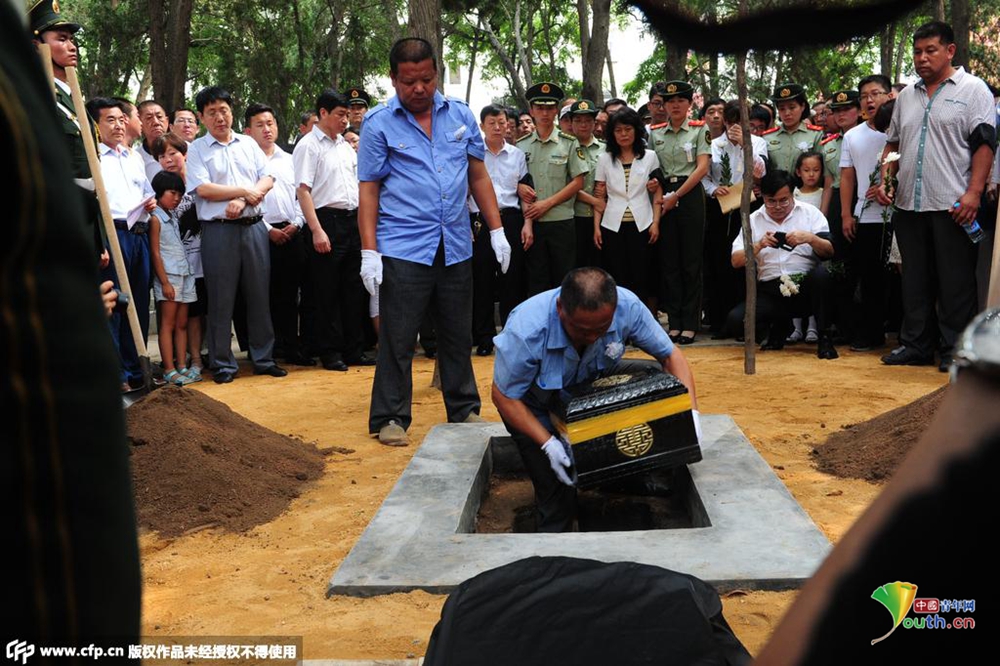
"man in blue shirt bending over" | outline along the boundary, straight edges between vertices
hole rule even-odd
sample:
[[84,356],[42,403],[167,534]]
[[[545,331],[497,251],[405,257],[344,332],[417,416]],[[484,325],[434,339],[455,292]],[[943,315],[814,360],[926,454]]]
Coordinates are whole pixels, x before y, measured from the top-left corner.
[[517,446],[534,485],[538,512],[538,532],[559,532],[571,530],[576,511],[576,491],[568,473],[571,462],[548,416],[549,401],[562,389],[594,379],[602,372],[616,367],[621,361],[627,344],[633,344],[655,358],[665,371],[677,377],[689,391],[696,430],[700,440],[700,429],[693,375],[687,360],[637,296],[626,289],[617,287],[612,277],[602,269],[584,266],[568,273],[560,288],[543,292],[525,301],[512,312],[503,331],[495,338],[496,350],[492,399]]
[[366,114],[358,155],[359,203],[358,219],[362,250],[361,276],[367,290],[374,295],[380,284],[380,341],[369,414],[369,431],[386,445],[404,445],[411,420],[412,362],[417,333],[427,311],[436,325],[441,385],[449,422],[479,421],[480,400],[471,364],[472,244],[466,201],[470,191],[490,231],[491,246],[504,273],[508,267],[512,250],[504,235],[494,190],[484,163],[484,145],[475,117],[463,101],[442,96],[436,89],[438,74],[433,49],[424,39],[409,38],[396,41],[390,52],[390,76],[397,95]]

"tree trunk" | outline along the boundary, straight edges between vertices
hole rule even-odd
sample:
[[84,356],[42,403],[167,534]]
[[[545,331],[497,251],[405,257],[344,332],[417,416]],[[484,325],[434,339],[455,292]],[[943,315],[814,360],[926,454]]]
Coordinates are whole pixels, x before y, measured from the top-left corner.
[[187,67],[193,0],[148,0],[150,48],[150,69],[154,94],[167,111],[182,106],[184,99],[184,90],[187,77]]
[[593,31],[590,36],[588,55],[584,62],[582,96],[598,104],[603,103],[603,64],[608,58],[608,42],[610,27],[610,14],[611,0],[593,0]]
[[895,51],[895,38],[897,30],[897,24],[893,23],[882,30],[879,37],[880,63],[880,73],[891,78],[893,74],[893,58]]
[[444,73],[446,68],[443,63],[443,39],[441,29],[441,15],[442,11],[441,0],[409,0],[409,22],[407,28],[408,36],[422,38],[428,41],[434,48],[438,64],[439,84],[444,82]]
[[[582,80],[586,81],[588,76],[587,62],[590,39],[589,10],[588,0],[576,0],[579,25],[580,42],[581,52],[581,61],[583,65]],[[586,97],[586,93],[582,96]]]
[[968,0],[952,0],[951,6],[952,14],[952,25],[955,36],[956,51],[952,65],[969,67],[970,27],[971,12]]
[[465,100],[467,104],[470,102],[472,89],[475,65],[478,53],[479,45],[482,38],[481,23],[481,18],[478,18],[474,34],[470,58],[466,93]]
[[612,58],[609,50],[607,53],[606,61],[609,79],[610,93],[613,98],[618,96],[615,79]]
[[526,87],[530,87],[530,80],[526,85],[522,80],[518,68],[499,40],[493,26],[488,21],[482,26],[486,36],[505,70],[513,92],[519,103],[519,108],[528,108],[526,96]]
[[[755,375],[757,268],[756,259],[753,252],[752,233],[749,220],[753,175],[753,160],[752,143],[749,122],[749,109],[746,70],[746,53],[742,52],[737,55],[736,69],[737,89],[741,112],[741,125],[743,137],[743,155],[744,159],[743,180],[744,187],[742,192],[740,209],[742,233],[746,260],[745,274],[746,284],[746,302],[744,322],[744,372],[748,375]],[[742,18],[747,15],[747,0],[740,0],[739,13]]]
[[934,4],[934,16],[935,20],[942,21],[946,21],[945,0],[936,0]]

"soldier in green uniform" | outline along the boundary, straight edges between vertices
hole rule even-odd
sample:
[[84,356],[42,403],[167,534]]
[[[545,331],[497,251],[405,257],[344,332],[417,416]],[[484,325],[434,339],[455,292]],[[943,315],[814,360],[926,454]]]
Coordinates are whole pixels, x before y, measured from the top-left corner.
[[785,83],[776,87],[771,98],[776,106],[779,121],[778,126],[761,134],[767,140],[769,163],[768,171],[783,170],[789,173],[794,173],[794,166],[799,154],[811,150],[820,151],[820,144],[823,134],[823,127],[808,124],[810,109],[803,87],[795,83]]
[[594,133],[598,108],[591,100],[580,100],[573,103],[569,112],[571,118],[573,134],[576,138],[585,156],[589,169],[585,177],[583,188],[577,193],[574,209],[574,215],[576,231],[576,267],[599,265],[599,254],[593,242],[593,207],[598,206],[603,213],[605,202],[594,197],[594,175],[598,159],[606,149],[605,143],[595,138]]
[[829,136],[821,142],[821,151],[824,160],[825,180],[821,210],[828,219],[836,258],[841,258],[846,249],[846,242],[843,236],[841,221],[840,180],[840,159],[844,133],[857,125],[860,119],[860,96],[857,90],[850,89],[837,91],[832,95],[829,105],[831,112],[838,124],[839,131]]
[[75,113],[69,86],[66,81],[66,67],[77,67],[78,51],[74,35],[82,28],[79,24],[71,22],[60,15],[58,0],[37,0],[29,9],[29,21],[32,39],[36,45],[49,44],[54,78],[55,102],[61,127],[70,153],[72,172],[82,200],[90,234],[93,238],[100,269],[107,268],[109,261],[106,233],[101,220],[94,184],[87,159],[81,131],[90,131],[89,125],[82,126]]
[[352,87],[347,89],[344,94],[348,97],[348,112],[349,126],[360,132],[363,123],[363,119],[371,104],[371,98],[369,94],[360,87]]
[[559,102],[564,96],[562,89],[554,83],[544,82],[532,86],[527,92],[536,131],[518,141],[517,147],[525,153],[529,172],[533,181],[533,189],[529,194],[524,216],[534,222],[534,242],[527,252],[526,265],[529,296],[559,286],[565,275],[574,267],[576,251],[576,234],[574,218],[574,205],[576,196],[584,184],[585,175],[589,170],[586,155],[574,136],[558,131],[555,125]]
[[658,249],[660,310],[667,313],[669,320],[669,334],[676,343],[687,344],[693,342],[700,327],[704,231],[706,210],[704,189],[700,181],[708,173],[711,157],[705,122],[688,118],[694,93],[692,86],[685,81],[667,81],[662,91],[669,118],[667,123],[650,126],[650,144],[658,157],[663,178],[663,210],[665,214],[661,219]]
[[[118,365],[95,280],[93,239],[86,228],[61,121],[66,115],[54,108],[52,82],[47,81],[15,4],[3,1],[0,5],[0,139],[0,152],[11,169],[0,184],[4,206],[4,297],[4,352],[0,360],[0,404],[4,405],[4,438],[0,453],[2,501],[7,517],[4,531],[6,568],[4,632],[34,651],[44,645],[105,646],[139,643],[141,576],[124,419],[118,387]],[[44,12],[32,6],[32,25],[38,29],[60,20],[53,3],[45,2],[46,20],[35,21]],[[31,660],[22,652],[26,663],[69,663],[77,660],[35,656]],[[33,38],[48,37],[42,29]]]

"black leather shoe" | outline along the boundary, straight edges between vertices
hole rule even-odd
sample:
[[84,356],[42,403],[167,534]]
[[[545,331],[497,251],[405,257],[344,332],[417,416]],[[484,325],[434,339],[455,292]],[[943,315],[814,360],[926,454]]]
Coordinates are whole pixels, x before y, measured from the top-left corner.
[[213,378],[214,382],[218,384],[224,384],[233,382],[234,378],[234,374],[229,372],[224,371],[221,371],[214,373]]
[[276,365],[272,365],[264,368],[254,368],[254,375],[267,375],[273,377],[287,377],[288,371]]
[[763,343],[760,347],[761,350],[766,351],[778,351],[783,349],[784,345],[784,341],[779,339],[773,341],[769,339]]
[[348,370],[348,366],[340,357],[329,357],[321,359],[321,362],[324,369],[332,371],[339,371],[344,372]]
[[494,347],[492,343],[483,343],[478,346],[476,352],[477,356],[489,356],[493,353]]
[[366,354],[361,354],[360,356],[346,359],[346,364],[349,366],[372,366],[376,365],[376,358]]
[[300,354],[283,357],[286,364],[299,366],[312,367],[316,366],[317,364],[316,360],[307,356]]
[[839,357],[839,355],[835,348],[833,341],[829,338],[819,338],[817,350],[817,357],[821,359],[835,359]]
[[888,365],[900,365],[923,366],[933,364],[933,357],[925,356],[921,354],[916,350],[912,348],[901,346],[881,358],[882,363]]

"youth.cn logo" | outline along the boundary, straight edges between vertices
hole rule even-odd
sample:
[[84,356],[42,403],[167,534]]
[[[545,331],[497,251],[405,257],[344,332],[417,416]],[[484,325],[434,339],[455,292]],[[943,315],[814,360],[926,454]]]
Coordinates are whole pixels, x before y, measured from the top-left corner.
[[22,664],[26,663],[29,657],[35,653],[35,646],[26,642],[15,639],[7,644],[6,649],[6,654],[7,658],[16,661],[20,660]]

